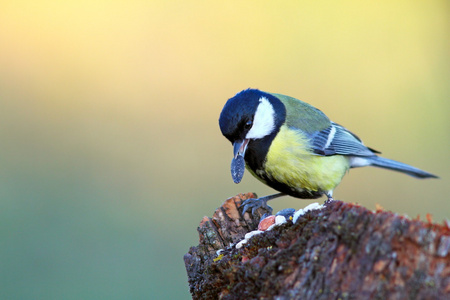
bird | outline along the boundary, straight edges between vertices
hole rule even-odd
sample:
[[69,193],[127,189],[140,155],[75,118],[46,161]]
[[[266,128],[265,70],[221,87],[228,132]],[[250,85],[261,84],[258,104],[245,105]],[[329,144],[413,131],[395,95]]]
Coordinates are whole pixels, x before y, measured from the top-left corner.
[[333,191],[339,184],[349,169],[358,167],[371,166],[397,171],[418,178],[439,178],[437,176],[406,164],[379,156],[380,152],[364,145],[359,137],[342,126],[332,121],[320,110],[307,103],[292,97],[249,88],[238,93],[226,102],[220,114],[219,125],[221,132],[233,145],[233,156],[231,166],[231,172],[234,183],[240,183],[246,169],[260,181],[279,192],[275,194],[253,199],[247,199],[242,203],[243,213],[250,209],[254,212],[256,208],[263,207],[272,210],[267,201],[287,195],[303,199],[315,199],[325,195],[328,201],[333,201]]

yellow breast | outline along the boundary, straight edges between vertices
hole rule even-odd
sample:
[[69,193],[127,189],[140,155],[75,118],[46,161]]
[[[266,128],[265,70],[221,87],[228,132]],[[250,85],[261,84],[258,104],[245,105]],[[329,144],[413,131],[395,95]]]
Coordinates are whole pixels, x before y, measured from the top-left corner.
[[313,154],[309,148],[307,138],[300,132],[296,130],[289,130],[286,126],[282,126],[279,132],[273,141],[266,157],[265,170],[268,176],[277,181],[287,185],[292,188],[299,190],[322,191],[324,192],[331,191],[338,185],[349,168],[349,163],[346,157],[340,155],[326,156],[321,156]]

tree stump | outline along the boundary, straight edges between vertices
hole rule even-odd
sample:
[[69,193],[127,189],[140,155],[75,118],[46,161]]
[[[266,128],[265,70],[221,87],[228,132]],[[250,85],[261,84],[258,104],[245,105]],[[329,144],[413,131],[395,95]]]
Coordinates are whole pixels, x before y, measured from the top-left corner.
[[241,200],[256,196],[250,193],[228,199],[214,214],[212,218],[204,217],[198,229],[200,237],[199,245],[191,248],[184,257],[191,295],[195,299],[450,299],[450,229],[447,221],[442,225],[432,223],[430,216],[427,222],[411,219],[389,212],[378,210],[374,212],[360,206],[339,201],[328,202],[322,209],[310,211],[299,218],[295,224],[291,221],[252,237],[243,247],[236,249],[235,244],[244,238],[244,234],[257,228],[260,218],[266,212],[260,208],[253,217],[247,213],[243,216],[238,209]]

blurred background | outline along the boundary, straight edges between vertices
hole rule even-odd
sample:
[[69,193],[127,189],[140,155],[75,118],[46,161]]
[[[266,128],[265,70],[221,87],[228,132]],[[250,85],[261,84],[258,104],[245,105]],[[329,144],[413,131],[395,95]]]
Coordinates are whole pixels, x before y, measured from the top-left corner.
[[[240,192],[255,192],[262,196],[274,192],[246,173],[241,184],[235,186],[229,173],[233,147],[221,134],[218,125],[219,114],[226,100],[241,90],[250,87],[292,96],[310,103],[361,137],[367,145],[383,152],[384,156],[411,164],[440,176],[439,180],[419,180],[398,173],[372,168],[352,169],[334,193],[336,199],[359,203],[371,209],[377,204],[396,213],[424,219],[427,212],[439,223],[450,216],[449,184],[450,114],[450,6],[448,1],[393,1],[371,2],[349,1],[344,4],[331,1],[266,1],[0,1],[0,299],[190,299],[183,256],[198,240],[196,229],[203,215],[211,216],[222,201]],[[301,208],[313,202],[286,197],[271,203],[276,211],[288,207]]]

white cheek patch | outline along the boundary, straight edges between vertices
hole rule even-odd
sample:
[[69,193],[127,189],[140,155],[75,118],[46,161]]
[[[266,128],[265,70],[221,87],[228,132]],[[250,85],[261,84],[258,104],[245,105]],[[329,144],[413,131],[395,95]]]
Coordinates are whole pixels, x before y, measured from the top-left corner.
[[264,137],[272,133],[275,127],[275,113],[274,109],[272,105],[267,98],[261,97],[255,114],[252,127],[246,136],[246,139],[259,139]]

